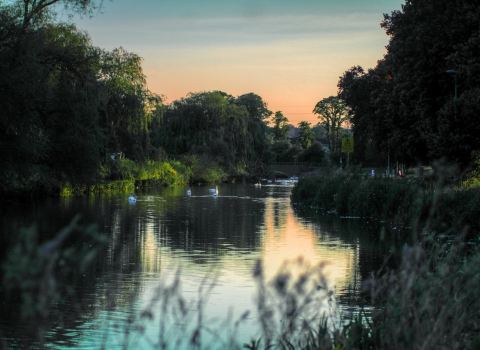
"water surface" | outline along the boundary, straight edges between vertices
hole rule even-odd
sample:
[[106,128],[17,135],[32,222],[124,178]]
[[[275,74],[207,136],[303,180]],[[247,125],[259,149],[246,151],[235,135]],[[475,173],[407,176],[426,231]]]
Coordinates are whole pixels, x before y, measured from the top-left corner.
[[[104,345],[108,348],[122,348],[126,343],[131,348],[150,348],[163,336],[173,349],[175,341],[180,340],[188,349],[192,331],[199,322],[198,315],[201,310],[202,322],[214,331],[214,337],[204,328],[201,339],[203,344],[213,341],[227,344],[231,336],[243,343],[259,336],[258,316],[255,311],[258,291],[253,275],[257,261],[261,261],[266,282],[272,281],[287,261],[292,272],[325,263],[322,272],[329,291],[334,291],[334,301],[318,307],[341,309],[345,312],[356,311],[366,303],[361,293],[361,280],[378,268],[388,250],[388,245],[377,241],[377,229],[356,219],[344,219],[310,210],[294,210],[290,201],[291,186],[279,184],[259,186],[240,184],[218,186],[219,196],[213,197],[208,187],[191,187],[192,195],[187,195],[187,187],[151,188],[137,191],[137,203],[128,203],[127,193],[79,197],[48,198],[29,203],[15,203],[2,209],[2,236],[6,246],[15,240],[9,233],[36,222],[42,238],[51,236],[70,221],[75,214],[81,213],[83,222],[97,224],[111,239],[95,263],[84,275],[76,290],[77,295],[55,305],[46,337],[48,348],[98,348]],[[14,327],[4,315],[2,319],[3,334],[14,346],[23,335],[19,324]],[[179,310],[178,301],[181,295],[187,317],[162,313],[162,307]],[[169,288],[178,275],[181,285],[173,293]],[[235,321],[247,310],[252,311],[236,328]],[[169,289],[172,295],[166,300]]]

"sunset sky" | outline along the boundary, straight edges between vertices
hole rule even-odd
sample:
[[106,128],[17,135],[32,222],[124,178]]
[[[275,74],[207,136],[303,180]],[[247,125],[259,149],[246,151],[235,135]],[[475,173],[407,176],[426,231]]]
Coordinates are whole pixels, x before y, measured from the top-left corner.
[[220,90],[236,96],[246,93],[253,92],[261,96],[273,112],[281,110],[291,123],[297,125],[302,119],[316,124],[317,120],[312,111],[316,103],[323,98],[336,94],[338,78],[353,65],[360,65],[364,68],[374,67],[377,60],[384,56],[388,38],[380,26],[384,14],[401,8],[402,0],[232,0],[116,0],[112,2],[105,0],[102,13],[91,19],[74,19],[79,29],[86,30],[90,35],[94,45],[109,50],[120,46],[141,56],[149,88],[153,92],[167,96],[168,103],[194,92]]

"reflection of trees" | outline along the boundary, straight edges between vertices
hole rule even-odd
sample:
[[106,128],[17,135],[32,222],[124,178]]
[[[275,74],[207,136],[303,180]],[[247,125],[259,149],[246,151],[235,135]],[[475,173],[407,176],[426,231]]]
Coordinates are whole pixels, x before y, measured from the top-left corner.
[[[85,223],[97,223],[100,231],[106,232],[110,238],[109,244],[99,255],[95,263],[72,288],[76,291],[52,310],[52,326],[58,328],[55,337],[67,341],[68,336],[60,332],[77,327],[78,312],[85,322],[97,317],[99,310],[113,310],[122,305],[130,305],[137,297],[142,288],[141,272],[160,272],[162,255],[160,250],[168,249],[186,252],[199,251],[198,257],[192,260],[196,263],[204,263],[208,260],[201,256],[225,256],[231,250],[251,251],[258,247],[258,239],[259,226],[263,224],[264,203],[260,200],[230,198],[229,196],[244,197],[248,195],[248,187],[239,185],[229,188],[217,198],[211,197],[203,187],[205,197],[193,198],[186,197],[182,188],[167,188],[151,196],[148,191],[139,194],[140,201],[132,205],[121,195],[109,195],[59,198],[47,198],[37,203],[18,204],[4,209],[0,221],[2,247],[6,247],[15,240],[11,232],[16,232],[19,227],[29,226],[34,222],[38,224],[41,241],[50,238],[64,226],[78,213],[82,214],[81,221]],[[15,319],[16,311],[14,307],[2,310],[0,318],[2,323]]]
[[[178,249],[188,251],[198,250],[208,255],[212,254],[217,256],[226,254],[230,245],[233,249],[245,250],[254,250],[258,245],[257,233],[263,222],[264,203],[258,201],[254,201],[250,199],[234,198],[222,194],[217,198],[210,196],[205,191],[205,197],[186,198],[186,202],[175,214],[175,220],[167,220],[160,222],[155,231],[160,240],[167,239],[169,246],[173,249]],[[203,258],[197,261],[202,262]]]
[[[346,305],[350,305],[355,308],[365,302],[364,298],[359,292],[361,288],[361,283],[368,278],[381,267],[385,260],[395,248],[399,248],[402,244],[397,235],[389,234],[384,234],[384,239],[380,239],[380,231],[388,232],[388,229],[380,223],[367,219],[342,219],[335,215],[323,215],[326,213],[316,213],[312,210],[295,208],[296,215],[301,218],[307,218],[312,221],[317,223],[317,235],[321,235],[325,239],[335,241],[341,240],[343,245],[351,245],[354,250],[355,258],[358,263],[354,270],[353,278],[349,283],[344,290],[339,290],[337,294],[341,304]],[[389,265],[394,264],[394,259],[391,259]]]

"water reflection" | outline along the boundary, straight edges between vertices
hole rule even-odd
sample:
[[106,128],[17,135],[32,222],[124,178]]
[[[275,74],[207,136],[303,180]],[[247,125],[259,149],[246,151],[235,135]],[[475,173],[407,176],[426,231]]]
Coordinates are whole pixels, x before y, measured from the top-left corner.
[[[335,289],[341,304],[358,306],[360,302],[360,278],[379,263],[370,256],[384,257],[384,249],[363,238],[359,228],[346,229],[338,221],[327,221],[312,214],[293,211],[289,200],[290,188],[282,185],[260,186],[241,184],[219,186],[219,195],[215,198],[209,192],[209,187],[191,187],[191,196],[186,193],[188,188],[176,187],[157,189],[145,189],[137,193],[137,203],[129,203],[126,194],[50,199],[14,210],[4,209],[9,216],[2,216],[3,236],[15,227],[28,225],[33,221],[37,222],[44,237],[51,235],[68,222],[75,213],[82,213],[84,222],[96,222],[110,237],[110,242],[77,288],[78,298],[72,298],[56,306],[48,339],[51,345],[85,347],[106,343],[112,348],[119,346],[118,331],[129,324],[155,297],[159,284],[172,279],[181,268],[182,293],[188,301],[198,299],[199,284],[205,283],[204,277],[211,273],[215,286],[205,306],[205,318],[225,320],[231,310],[232,319],[236,319],[247,309],[254,310],[255,285],[252,274],[257,258],[262,260],[266,275],[270,279],[278,272],[285,260],[295,261],[300,256],[311,265],[327,262],[325,271],[330,289]],[[154,318],[151,324],[139,338],[145,335],[158,340],[158,319]],[[242,330],[247,342],[256,330],[253,315]],[[199,311],[197,304],[188,304],[191,312]]]
[[356,273],[356,269],[358,265],[358,245],[345,242],[337,238],[332,239],[322,233],[321,229],[317,230],[313,223],[298,218],[290,207],[290,203],[285,201],[279,201],[271,197],[266,200],[265,223],[265,233],[262,245],[262,257],[269,276],[274,276],[285,260],[294,260],[301,257],[312,265],[326,264],[324,271],[329,283],[329,288],[336,288],[343,291],[351,282]]

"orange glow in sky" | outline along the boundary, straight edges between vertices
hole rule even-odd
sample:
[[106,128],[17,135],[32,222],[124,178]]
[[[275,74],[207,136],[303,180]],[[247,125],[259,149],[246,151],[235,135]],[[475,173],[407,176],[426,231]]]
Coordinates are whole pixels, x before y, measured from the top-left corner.
[[384,14],[400,9],[401,0],[335,0],[301,0],[297,2],[278,0],[241,0],[237,1],[219,0],[156,0],[116,0],[104,3],[103,12],[92,18],[73,18],[79,29],[88,31],[94,45],[107,50],[111,50],[120,46],[144,58],[143,66],[149,88],[152,92],[167,96],[169,103],[185,96],[190,92],[220,90],[235,96],[252,92],[261,96],[273,112],[281,110],[294,126],[303,120],[316,124],[318,120],[312,111],[316,103],[322,99],[337,93],[338,77],[355,65],[361,65],[364,69],[373,68],[386,52],[385,47],[388,43],[388,37],[380,26]]

